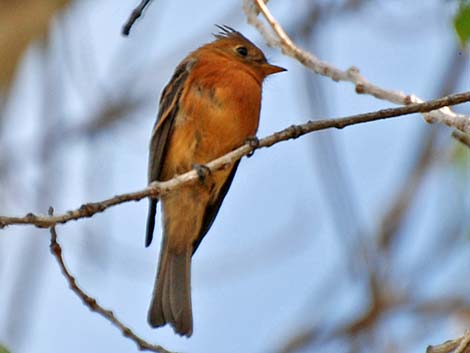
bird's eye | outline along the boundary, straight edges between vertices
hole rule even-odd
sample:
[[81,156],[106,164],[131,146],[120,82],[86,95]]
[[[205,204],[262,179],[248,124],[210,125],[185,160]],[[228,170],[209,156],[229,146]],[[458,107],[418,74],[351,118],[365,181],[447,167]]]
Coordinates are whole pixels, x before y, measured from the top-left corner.
[[242,56],[245,57],[248,55],[248,50],[247,48],[243,46],[240,46],[236,48],[237,53]]

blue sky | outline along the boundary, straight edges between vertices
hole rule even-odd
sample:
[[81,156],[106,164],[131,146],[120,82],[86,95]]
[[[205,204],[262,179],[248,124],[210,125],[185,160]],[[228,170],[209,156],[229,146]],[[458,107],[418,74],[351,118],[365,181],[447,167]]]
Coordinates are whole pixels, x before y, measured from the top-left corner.
[[[147,325],[146,313],[152,291],[159,241],[147,249],[143,247],[147,201],[122,205],[89,219],[58,227],[66,262],[81,286],[142,336],[171,350],[186,352],[272,352],[296,332],[317,323],[327,328],[354,316],[367,305],[367,297],[351,251],[358,232],[365,243],[376,236],[378,223],[414,159],[420,134],[431,127],[416,115],[314,134],[258,151],[251,159],[244,159],[217,219],[193,260],[192,275],[194,334],[190,339],[180,338],[169,328],[154,330]],[[311,119],[343,116],[388,107],[392,104],[356,94],[352,85],[312,75],[292,59],[282,56],[277,49],[267,48],[259,34],[246,24],[239,1],[189,3],[181,1],[155,1],[126,39],[119,32],[135,2],[78,1],[56,20],[46,49],[35,43],[25,55],[7,109],[6,137],[14,167],[22,173],[11,173],[5,184],[12,186],[4,192],[7,214],[44,213],[52,203],[58,214],[86,202],[145,187],[148,140],[157,110],[159,94],[179,61],[190,51],[211,39],[214,23],[227,24],[238,29],[264,49],[271,62],[289,69],[265,82],[259,137]],[[358,66],[365,77],[382,87],[412,93],[426,99],[434,98],[443,83],[439,82],[457,43],[451,25],[453,3],[434,0],[418,2],[398,1],[367,2],[355,13],[333,16],[319,25],[310,40],[295,37],[299,44],[340,68]],[[0,234],[0,275],[4,288],[0,293],[0,340],[14,352],[134,352],[134,344],[121,336],[113,326],[85,308],[70,290],[48,250],[49,238],[45,230],[12,226]],[[443,129],[437,142],[443,151],[420,190],[402,232],[409,240],[396,254],[392,273],[406,273],[434,240],[448,233],[438,230],[440,219],[468,212],[468,189],[458,184],[462,177],[449,167],[450,131]],[[470,290],[469,284],[454,285],[459,277],[470,273],[468,238],[465,246],[431,278],[422,279],[425,294],[445,295],[447,290]],[[122,101],[136,104],[124,118],[95,133],[80,132],[99,112]],[[303,19],[309,0],[292,3],[272,1],[270,7],[287,30]],[[403,312],[376,333],[378,340],[400,338],[420,322]],[[420,352],[433,340],[446,340],[464,331],[456,322],[444,321],[440,333],[429,334],[411,348]],[[348,351],[344,340],[334,340],[320,347],[322,351]],[[469,90],[469,68],[468,61],[455,91]],[[57,136],[44,134],[46,127],[63,131]],[[10,310],[12,303],[27,303],[14,311]]]

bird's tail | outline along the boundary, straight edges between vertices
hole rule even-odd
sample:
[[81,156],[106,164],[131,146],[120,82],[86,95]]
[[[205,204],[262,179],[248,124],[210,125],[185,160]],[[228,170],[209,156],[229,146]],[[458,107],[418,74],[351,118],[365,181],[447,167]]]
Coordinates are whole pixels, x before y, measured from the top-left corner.
[[169,323],[173,328],[176,333],[189,337],[192,333],[193,327],[191,303],[190,272],[192,249],[188,248],[182,253],[173,251],[169,247],[165,238],[162,244],[158,270],[152,299],[148,315],[148,322],[153,327],[159,327]]

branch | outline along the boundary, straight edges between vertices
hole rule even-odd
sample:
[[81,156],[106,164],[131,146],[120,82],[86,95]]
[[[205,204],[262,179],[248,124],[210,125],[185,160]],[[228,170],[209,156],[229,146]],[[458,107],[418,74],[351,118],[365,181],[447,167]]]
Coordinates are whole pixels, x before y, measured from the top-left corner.
[[[116,317],[112,311],[105,309],[97,303],[96,299],[89,296],[78,286],[75,279],[68,270],[63,260],[61,247],[57,241],[57,233],[54,225],[50,229],[51,234],[50,251],[56,259],[62,272],[68,283],[70,288],[82,301],[90,310],[99,314],[120,330],[123,336],[135,342],[139,349],[143,351],[150,351],[160,353],[172,353],[161,346],[152,344],[149,343],[138,336],[128,327],[119,320]],[[49,215],[53,217],[53,209],[52,206],[49,210]]]
[[[342,118],[310,121],[300,125],[294,125],[266,137],[254,143],[250,141],[235,150],[208,163],[206,167],[213,171],[220,170],[228,167],[244,156],[251,155],[255,150],[265,147],[269,147],[282,141],[293,139],[312,132],[332,128],[340,129],[352,125],[397,117],[414,113],[420,113],[432,111],[446,106],[459,104],[470,101],[470,92],[466,92],[448,96],[422,103],[412,104],[403,107],[383,109],[373,112],[354,115]],[[138,201],[147,197],[155,198],[168,193],[184,184],[197,181],[199,177],[196,171],[193,170],[163,182],[155,181],[145,188],[139,191],[123,194],[98,202],[84,204],[79,208],[57,216],[40,216],[30,213],[23,217],[0,217],[0,229],[10,225],[28,224],[43,228],[47,228],[73,220],[88,218],[113,206],[130,201]]]
[[433,346],[428,346],[425,353],[448,353],[452,352],[459,353],[470,353],[470,331],[467,329],[463,336],[453,340],[449,340],[441,344]]
[[142,0],[140,3],[132,12],[126,23],[124,25],[122,29],[122,33],[124,36],[128,36],[130,32],[130,30],[136,21],[142,14],[145,9],[150,3],[153,0]]
[[[401,105],[407,105],[411,103],[420,103],[424,101],[415,95],[407,95],[401,92],[387,90],[373,84],[360,74],[359,69],[355,67],[351,67],[345,71],[339,69],[332,65],[317,58],[311,53],[301,49],[294,43],[274,17],[266,5],[263,0],[244,0],[244,9],[249,23],[255,26],[265,39],[269,45],[280,48],[283,53],[295,59],[308,68],[321,75],[329,77],[335,81],[344,81],[354,83],[357,94],[368,94],[382,100],[386,100]],[[443,108],[428,114],[422,114],[428,123],[439,122],[458,129],[463,132],[470,133],[470,116],[467,116],[455,113],[448,108]],[[262,13],[276,35],[276,38],[269,32],[257,17],[259,11]]]

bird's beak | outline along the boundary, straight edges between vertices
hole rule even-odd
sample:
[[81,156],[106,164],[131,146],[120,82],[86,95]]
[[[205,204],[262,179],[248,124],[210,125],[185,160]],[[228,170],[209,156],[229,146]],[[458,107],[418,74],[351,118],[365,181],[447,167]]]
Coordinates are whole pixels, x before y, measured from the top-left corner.
[[287,71],[286,69],[279,66],[273,65],[266,63],[262,65],[262,69],[265,75],[266,76],[277,73],[285,71]]

